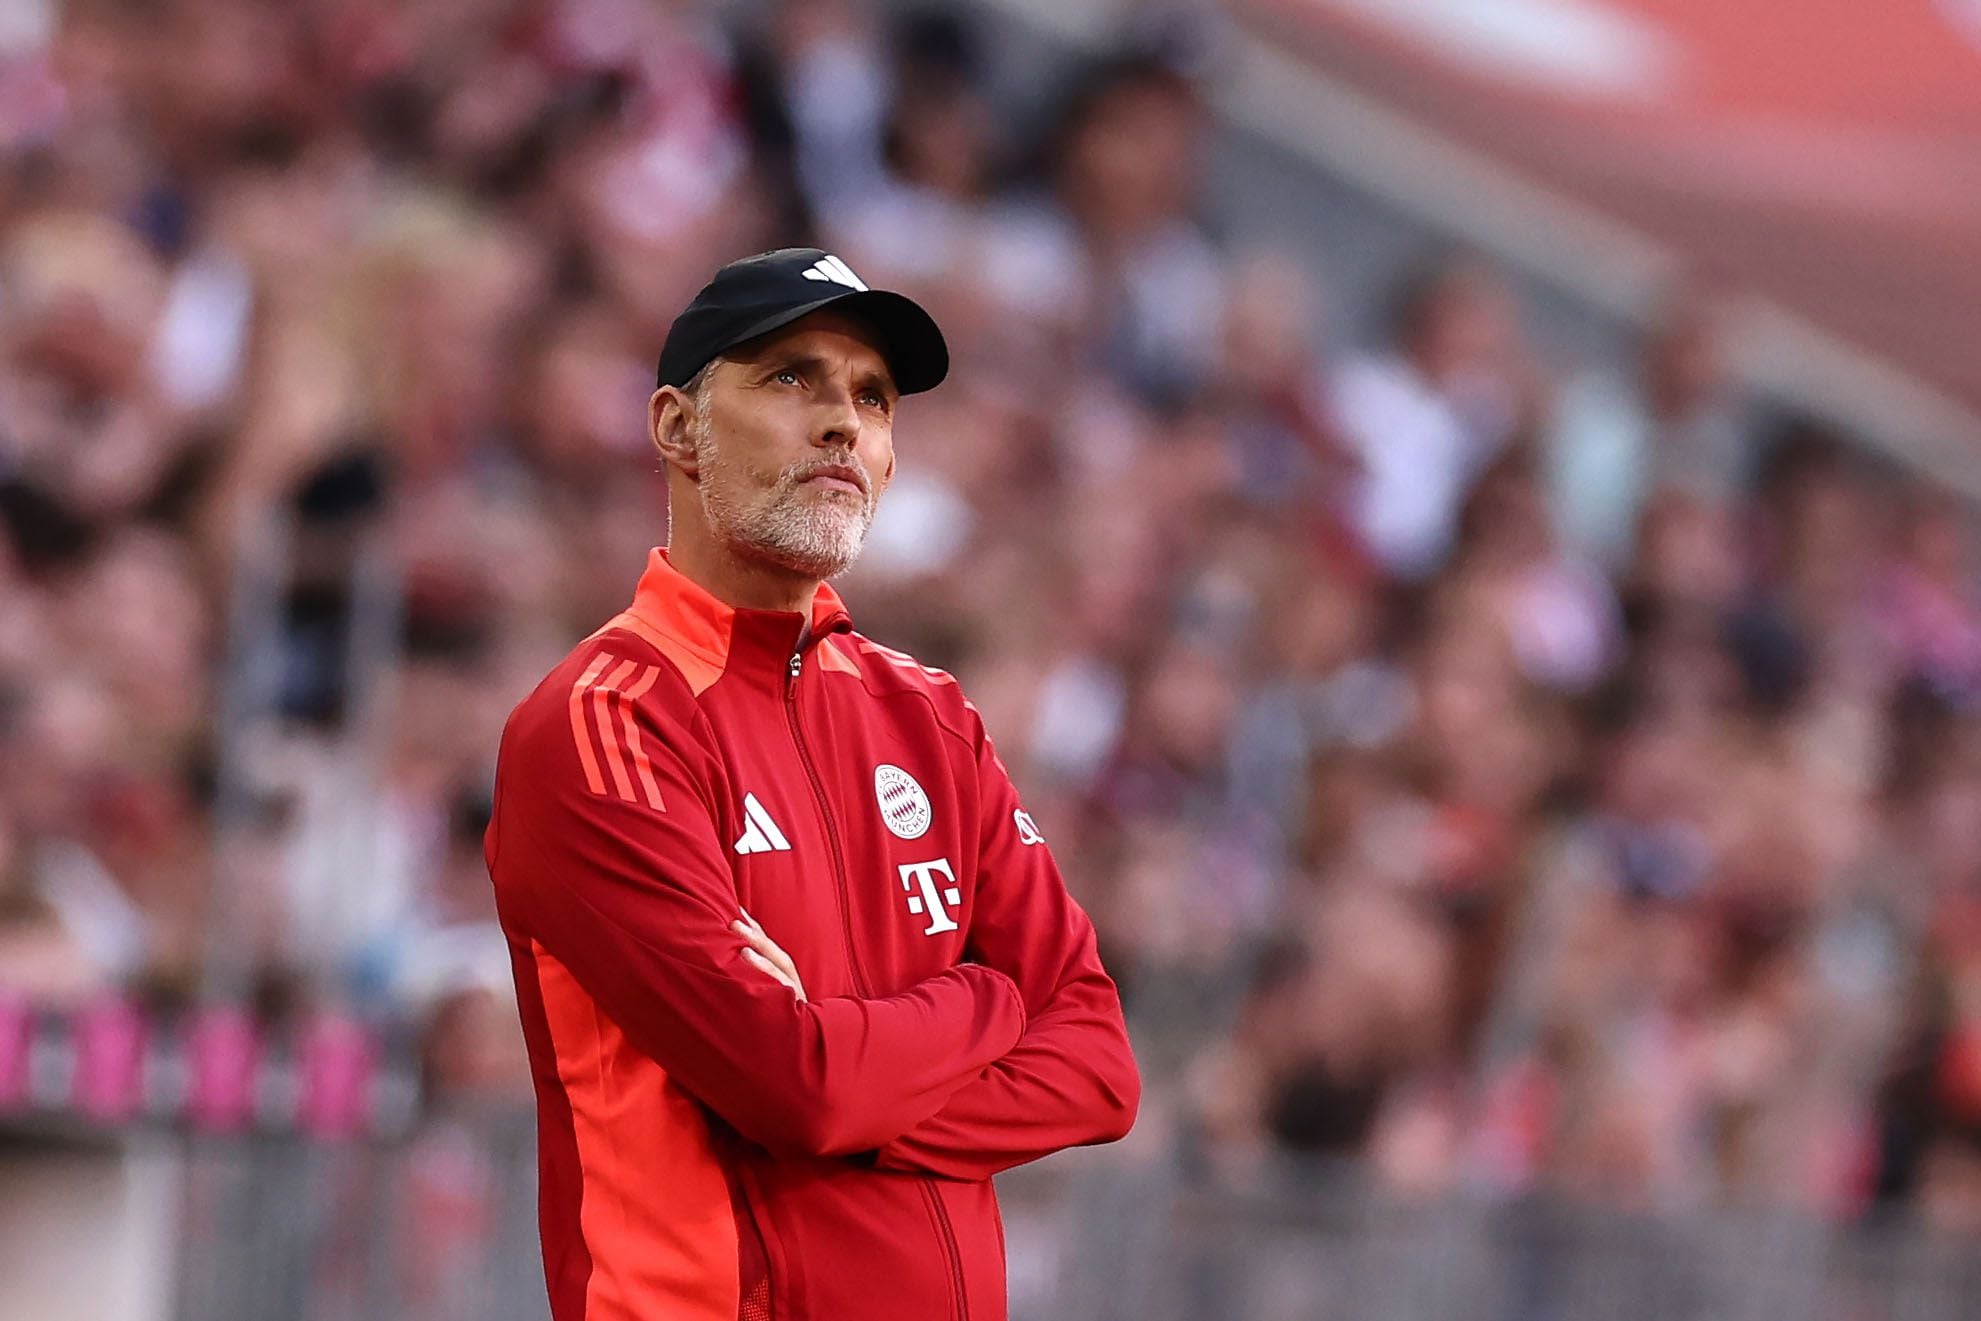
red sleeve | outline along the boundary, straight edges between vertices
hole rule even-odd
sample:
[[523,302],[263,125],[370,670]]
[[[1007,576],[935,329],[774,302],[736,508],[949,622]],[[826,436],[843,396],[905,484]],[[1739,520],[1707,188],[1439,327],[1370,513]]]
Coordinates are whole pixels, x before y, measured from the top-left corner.
[[586,729],[545,692],[521,707],[503,736],[488,857],[504,923],[557,958],[633,1045],[654,1059],[685,1089],[745,1136],[776,1152],[826,1156],[871,1150],[925,1119],[1018,1040],[1025,1024],[1022,1002],[1009,978],[986,967],[958,966],[884,999],[836,998],[806,1002],[741,959],[742,942],[728,925],[740,915],[729,867],[710,807],[717,759],[693,734],[699,711],[675,712],[650,696],[624,704],[635,713],[630,730],[617,720],[618,752],[640,772],[630,799],[588,784]]
[[940,1111],[879,1150],[880,1168],[915,1171],[964,1180],[980,1180],[1070,1146],[1104,1143],[1124,1137],[1135,1120],[1141,1084],[1124,1024],[1117,988],[1100,964],[1092,922],[1069,894],[1047,846],[1023,809],[1003,765],[978,724],[976,738],[983,817],[976,896],[966,955],[1010,974],[1024,997],[1030,1023],[1016,1047],[948,1101]]

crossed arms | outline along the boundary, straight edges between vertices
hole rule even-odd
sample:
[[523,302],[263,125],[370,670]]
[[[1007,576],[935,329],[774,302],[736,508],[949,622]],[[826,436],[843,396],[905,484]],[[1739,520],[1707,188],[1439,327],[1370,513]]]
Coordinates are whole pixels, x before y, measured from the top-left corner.
[[1128,1132],[1139,1101],[1139,1084],[1115,989],[1098,962],[1091,922],[1070,898],[1044,844],[1017,835],[1015,791],[979,726],[975,742],[985,827],[967,961],[888,997],[808,999],[794,992],[797,974],[760,928],[739,923],[732,878],[703,786],[716,782],[700,743],[665,712],[642,704],[637,713],[665,811],[586,792],[568,729],[525,709],[505,734],[488,855],[504,920],[566,966],[631,1043],[742,1135],[781,1155],[863,1156],[881,1168],[976,1181],[1068,1146],[1114,1140]]

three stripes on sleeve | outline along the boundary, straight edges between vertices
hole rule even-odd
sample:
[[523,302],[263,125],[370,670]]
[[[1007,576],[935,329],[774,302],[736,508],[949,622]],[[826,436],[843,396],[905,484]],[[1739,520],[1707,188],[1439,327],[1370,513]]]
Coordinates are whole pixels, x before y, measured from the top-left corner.
[[[606,773],[610,773],[610,789],[629,804],[642,801],[655,810],[666,811],[635,716],[635,702],[650,689],[659,676],[660,665],[639,666],[638,662],[602,652],[594,658],[574,684],[569,697],[569,712],[572,732],[588,787],[593,794],[603,796],[608,792]],[[605,765],[594,747],[594,727]]]

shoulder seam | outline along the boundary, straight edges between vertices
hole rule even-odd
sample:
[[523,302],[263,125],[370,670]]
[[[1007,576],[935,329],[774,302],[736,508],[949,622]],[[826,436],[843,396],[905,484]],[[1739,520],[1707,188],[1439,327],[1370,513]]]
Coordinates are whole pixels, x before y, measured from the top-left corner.
[[[963,731],[955,727],[935,702],[932,694],[923,689],[911,687],[905,690],[919,697],[928,704],[939,728],[961,743],[975,756],[976,746],[972,739]],[[881,696],[869,690],[870,695]]]
[[[543,683],[511,715],[504,732],[504,750],[515,751],[510,734],[519,713],[533,702],[541,705],[527,738],[563,741],[574,747],[580,784],[592,794],[665,809],[645,745],[635,731],[635,722],[652,730],[691,773],[696,795],[710,815],[719,819],[719,792],[702,772],[720,768],[721,759],[706,711],[673,660],[632,633],[624,641],[609,629],[582,641],[558,667],[577,666],[577,682]],[[668,725],[679,729],[680,737],[666,738]]]
[[689,677],[675,658],[636,631],[615,623],[607,625],[585,639],[581,646],[595,643],[609,650],[616,648],[623,650],[622,639],[644,652],[651,660],[659,663],[663,671],[678,682],[685,695],[689,704],[699,712],[700,702]]
[[668,663],[669,668],[679,675],[692,698],[696,698],[721,677],[725,669],[723,656],[710,653],[689,640],[662,633],[631,610],[614,617],[592,634],[586,641],[598,640],[614,634],[620,634],[633,639]]
[[[939,728],[963,744],[975,756],[978,746],[966,730],[958,727],[942,709],[927,686],[919,684],[904,684],[899,691],[913,694],[927,703]],[[914,661],[913,657],[891,648],[887,648],[855,632],[855,638],[868,644],[868,648],[878,648]],[[866,670],[862,667],[858,676],[864,690],[872,697],[879,698],[894,695],[875,691],[868,683]],[[950,683],[956,686],[958,695],[967,709],[973,709],[962,691],[960,682],[954,675],[943,672]],[[915,665],[924,670],[930,669],[916,661]]]

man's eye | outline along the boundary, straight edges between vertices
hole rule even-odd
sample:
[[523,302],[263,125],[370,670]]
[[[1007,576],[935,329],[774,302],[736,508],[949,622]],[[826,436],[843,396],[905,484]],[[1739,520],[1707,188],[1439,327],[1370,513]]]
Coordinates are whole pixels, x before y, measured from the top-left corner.
[[800,381],[798,375],[794,369],[787,368],[778,370],[774,379],[780,383],[791,384],[796,384]]
[[885,396],[879,392],[870,390],[863,393],[861,397],[862,402],[873,407],[884,408],[886,404]]

